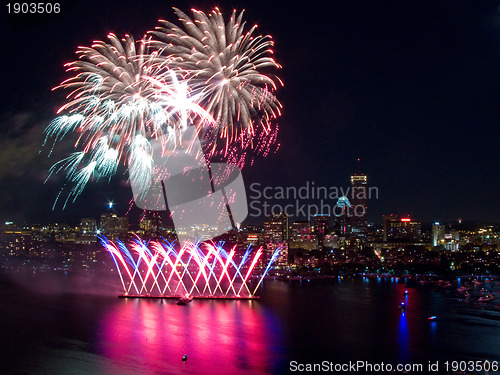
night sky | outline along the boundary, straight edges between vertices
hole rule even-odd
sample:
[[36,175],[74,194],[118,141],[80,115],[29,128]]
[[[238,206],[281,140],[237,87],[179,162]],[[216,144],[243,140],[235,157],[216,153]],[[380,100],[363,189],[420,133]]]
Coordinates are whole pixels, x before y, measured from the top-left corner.
[[351,173],[362,172],[368,176],[369,185],[378,187],[379,197],[368,202],[368,221],[380,222],[385,213],[408,215],[421,222],[468,220],[500,222],[499,176],[500,102],[500,1],[353,1],[295,2],[266,0],[210,2],[87,0],[65,2],[60,16],[50,18],[8,17],[4,3],[1,14],[2,82],[0,113],[0,219],[44,223],[63,220],[76,224],[81,217],[98,217],[110,200],[115,201],[118,214],[126,213],[132,195],[124,172],[109,182],[89,183],[83,195],[63,212],[60,206],[52,212],[52,204],[64,182],[62,175],[44,184],[48,168],[72,149],[67,142],[49,159],[47,149],[42,148],[43,130],[64,102],[65,91],[50,90],[67,77],[62,64],[74,60],[77,45],[90,45],[93,40],[105,40],[107,33],[131,34],[137,39],[156,26],[159,17],[178,23],[171,7],[175,6],[187,12],[193,7],[208,12],[217,4],[227,18],[233,8],[246,10],[245,17],[249,25],[258,24],[260,33],[272,35],[275,41],[275,58],[283,67],[279,75],[286,85],[276,93],[283,106],[283,115],[279,120],[279,150],[266,158],[257,157],[254,164],[242,170],[247,185],[257,182],[264,186],[303,186],[308,180],[318,186],[348,187]]

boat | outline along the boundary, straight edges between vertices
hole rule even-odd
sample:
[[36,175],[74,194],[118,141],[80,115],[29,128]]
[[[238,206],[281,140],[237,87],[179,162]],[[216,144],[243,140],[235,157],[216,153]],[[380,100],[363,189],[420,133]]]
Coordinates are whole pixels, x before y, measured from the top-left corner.
[[191,296],[188,294],[187,294],[184,296],[179,298],[178,302],[177,300],[177,305],[186,305],[193,300],[193,296]]
[[428,320],[436,320],[437,318],[437,316],[432,316],[428,317]]
[[494,300],[495,298],[495,296],[491,293],[484,295],[483,297],[482,295],[478,300],[480,302],[489,302]]

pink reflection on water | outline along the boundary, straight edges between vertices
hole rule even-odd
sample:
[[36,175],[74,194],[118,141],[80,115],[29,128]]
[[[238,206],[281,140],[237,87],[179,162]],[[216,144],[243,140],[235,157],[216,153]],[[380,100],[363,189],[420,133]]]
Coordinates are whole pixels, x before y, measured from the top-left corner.
[[[270,335],[271,328],[265,318],[264,312],[256,301],[223,301],[195,300],[186,306],[177,306],[174,301],[126,299],[118,301],[102,318],[97,343],[100,354],[112,361],[114,366],[122,366],[133,372],[144,374],[264,374],[272,372],[272,350],[274,337]],[[186,353],[188,360],[183,363],[182,358]]]

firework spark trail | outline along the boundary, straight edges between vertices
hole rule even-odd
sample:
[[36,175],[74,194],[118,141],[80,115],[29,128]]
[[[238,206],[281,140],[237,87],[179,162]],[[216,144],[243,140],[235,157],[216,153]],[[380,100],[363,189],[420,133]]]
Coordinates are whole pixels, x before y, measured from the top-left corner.
[[262,282],[265,276],[274,262],[277,258],[282,249],[280,248],[282,247],[278,247],[274,252],[270,260],[257,285],[254,291],[254,295],[255,293]]
[[80,125],[80,123],[86,118],[80,114],[75,114],[68,116],[66,115],[58,117],[51,122],[43,132],[46,133],[46,137],[42,145],[45,146],[47,143],[49,138],[54,137],[53,144],[48,156],[52,153],[54,146],[58,140],[62,140],[62,138],[70,132],[74,132]]
[[[191,275],[191,274],[188,269],[190,263],[192,258],[193,258],[193,252],[188,249],[184,251],[187,251],[189,254],[189,258],[187,262],[185,264],[182,260],[182,256],[181,252],[177,257],[178,258],[178,262],[184,269],[182,275],[178,274],[178,276],[180,280],[184,280],[184,275],[187,273],[197,291],[199,292],[199,290]],[[178,291],[179,284],[178,284],[174,292],[174,293]],[[187,290],[183,282],[183,286],[186,291],[188,291]],[[199,264],[197,260],[195,257],[195,261]],[[194,247],[198,246],[193,244]],[[186,248],[186,246],[183,247]]]
[[[131,266],[134,271],[132,275],[128,274],[134,283],[131,282],[129,286],[126,290],[126,294],[129,294],[133,284],[135,288],[137,293],[138,293],[137,287],[135,287],[135,277],[137,273],[139,277],[142,285],[142,281],[143,283],[142,277],[138,270],[140,264],[141,258],[138,258],[137,264],[134,260],[129,250],[121,241],[117,240],[116,242],[117,248],[121,250],[124,255],[126,256],[125,261]],[[109,242],[104,236],[100,236],[101,243],[105,242]]]
[[[139,293],[139,292],[132,276],[127,266],[126,267],[126,263],[121,254],[117,249],[115,244],[111,243],[104,238],[105,239],[101,239],[102,242],[104,246],[108,251],[109,252],[118,258],[125,269],[131,281],[131,285],[133,285],[137,293]],[[121,272],[119,267],[117,265],[117,269],[121,277]]]
[[[208,247],[209,252],[213,254],[219,262],[221,267],[222,267],[222,271],[218,281],[214,274],[214,277],[217,282],[217,284],[214,290],[215,291],[216,291],[218,287],[220,291],[223,295],[224,293],[220,286],[220,282],[224,276],[225,274],[230,282],[231,278],[227,272],[227,267],[229,264],[230,259],[228,261],[224,262],[219,252],[215,250],[214,246],[211,243]],[[233,247],[231,258],[234,254],[234,249]]]
[[159,266],[157,262],[155,262],[155,263],[157,270],[156,274],[153,274],[153,279],[154,277],[153,283],[150,290],[150,294],[153,291],[155,282],[158,287],[160,293],[165,293],[160,288],[158,284],[158,276],[161,275],[164,282],[166,283],[166,279],[162,271],[169,258],[164,256],[166,253],[162,245],[157,242],[153,242],[151,245],[152,247],[156,252],[155,256],[161,255],[163,257],[163,261]]
[[153,278],[154,278],[151,288],[150,292],[154,289],[155,283],[158,289],[158,292],[161,292],[161,289],[158,283],[157,279],[158,278],[154,276],[153,272],[153,268],[155,265],[158,270],[156,274],[157,274],[161,273],[161,269],[157,262],[157,258],[161,254],[157,252],[156,251],[154,255],[149,249],[144,242],[140,242],[141,247],[144,251],[148,255],[150,260],[147,268],[148,268],[143,284],[146,291],[147,291],[147,288],[146,283],[149,276],[149,275],[153,274]]
[[92,159],[96,161],[96,168],[99,173],[104,176],[110,177],[115,174],[118,167],[118,163],[119,155],[118,150],[109,147],[107,137],[101,137],[99,140],[97,145],[93,152]]
[[[136,273],[139,277],[142,285],[143,281],[143,280],[141,275],[139,271],[139,267],[142,259],[139,257],[136,263],[129,250],[125,245],[124,243],[118,240],[116,242],[118,246],[117,246],[126,256],[125,260],[126,260],[129,265],[131,265],[134,270],[133,278],[135,278]],[[129,292],[130,288],[129,289],[127,292]]]
[[[149,261],[144,252],[140,244],[135,243],[137,242],[132,242],[130,246],[131,250],[136,252],[139,256],[139,257],[137,261],[138,266],[141,261],[145,263],[147,269],[149,265]],[[138,267],[137,269],[137,273],[141,279],[142,285],[140,290],[139,293],[141,293],[144,288],[145,281],[140,274]]]
[[[221,280],[223,279],[224,275],[226,275],[229,282],[230,282],[230,286],[233,290],[233,293],[236,294],[234,287],[232,287],[231,277],[229,275],[227,271],[227,268],[231,262],[232,259],[235,253],[236,244],[231,251],[229,255],[226,260],[226,262],[223,266],[223,270],[217,282],[217,285],[215,289],[220,286]],[[224,295],[224,293],[220,287],[221,293],[223,293]]]
[[[234,280],[239,274],[242,279],[244,278],[239,271],[240,267],[245,263],[248,250],[248,248],[240,262],[240,266],[237,266],[233,259],[236,246],[231,250],[230,255],[225,251],[221,243],[215,245],[218,251],[222,256],[222,257],[227,259],[226,264],[223,266],[226,270],[230,263],[236,271],[232,279],[228,274],[229,286],[224,294],[227,295],[229,291],[229,289],[233,289],[233,293],[236,294],[233,286]],[[221,277],[218,282],[220,284]]]
[[201,94],[191,95],[186,81],[179,82],[177,75],[173,70],[167,70],[170,77],[170,84],[152,77],[144,77],[149,81],[157,88],[156,98],[158,99],[158,105],[163,108],[171,108],[166,115],[166,118],[170,118],[177,114],[179,115],[178,127],[184,132],[188,126],[188,121],[190,117],[190,113],[194,113],[202,120],[208,124],[213,125],[216,123],[211,114],[198,104]]
[[[163,257],[163,260],[160,266],[157,266],[158,270],[154,278],[156,282],[156,279],[157,281],[159,275],[161,275],[166,285],[166,286],[163,291],[161,289],[160,292],[164,294],[167,287],[171,290],[168,285],[165,277],[162,272],[164,267],[166,263],[171,263],[170,259],[167,252],[163,246],[159,243],[154,241],[151,245],[152,249],[156,251],[158,253]],[[154,283],[150,291],[151,293],[154,287]]]
[[78,166],[82,160],[86,153],[83,152],[76,152],[56,163],[49,169],[49,173],[47,179],[44,181],[47,182],[51,175],[59,173],[62,170],[66,170],[69,177],[74,174]]
[[[183,288],[187,291],[187,289],[180,274],[177,270],[177,265],[179,264],[184,267],[184,263],[182,261],[182,256],[186,251],[190,251],[189,250],[186,244],[181,249],[177,255],[174,263],[174,267],[175,273],[177,276],[179,280],[179,282],[176,287],[174,291],[175,294],[182,283]],[[171,273],[167,282],[170,282],[170,280],[173,275],[173,273]]]
[[[202,265],[199,270],[197,276],[197,280],[200,274],[204,274],[203,275],[207,281],[205,286],[204,293],[207,287],[208,287],[210,295],[216,292],[216,287],[212,293],[210,285],[210,278],[212,277],[217,280],[214,270],[219,260],[215,254],[211,251],[213,248],[211,244],[208,244],[207,247],[208,251],[206,255],[203,256]],[[209,260],[211,255],[214,255],[211,267]],[[209,271],[209,275],[206,277],[205,266]],[[200,252],[201,254],[201,249]]]
[[[135,276],[138,275],[140,280],[142,286],[144,283],[144,281],[140,272],[139,269],[140,264],[143,259],[142,257],[138,257],[136,262],[134,262],[132,255],[128,249],[123,243],[119,242],[119,248],[124,249],[126,249],[126,252],[129,258],[134,269],[133,277],[135,281]],[[130,291],[130,286],[127,292],[128,294]],[[142,292],[142,287],[141,290]]]
[[182,254],[185,250],[185,247],[183,247],[179,252],[176,256],[172,266],[172,271],[169,276],[167,280],[167,284],[170,284],[171,279],[174,274],[175,273],[179,279],[179,282],[182,282],[182,280],[178,271],[177,270],[177,265],[179,261],[180,256],[182,256]]
[[[209,292],[211,294],[213,294],[211,290],[209,282],[210,278],[206,276],[205,268],[211,254],[210,249],[211,249],[210,245],[206,246],[208,247],[209,253],[205,255],[199,268],[199,270],[195,279],[195,284],[197,283],[201,274],[203,274],[204,277],[206,281],[206,286],[208,286]],[[194,287],[192,287],[189,293],[190,295],[193,291]]]
[[[154,289],[154,285],[158,283],[158,277],[161,275],[164,280],[165,283],[166,281],[166,280],[163,274],[163,268],[167,262],[166,258],[165,260],[164,258],[162,262],[159,266],[157,262],[156,264],[157,270],[156,274],[153,273],[153,283],[149,291],[150,295],[152,293]],[[162,291],[163,290],[159,290],[160,294]]]
[[[190,252],[189,255],[188,261],[185,264],[180,261],[183,266],[184,269],[182,274],[179,278],[184,279],[185,274],[187,273],[193,283],[193,284],[198,292],[199,294],[200,292],[190,273],[188,269],[191,261],[192,260],[194,256],[194,252]],[[198,260],[195,258],[194,258],[196,263],[197,262],[199,266]],[[177,287],[175,291],[176,293],[177,289]]]
[[[157,253],[153,256],[147,247],[146,244],[139,239],[137,239],[131,243],[131,249],[138,253],[140,257],[145,263],[147,267],[147,272],[145,277],[144,277],[142,286],[140,292],[141,294],[143,289],[147,290],[146,283],[154,265],[156,263]],[[157,283],[158,290],[161,291],[160,287]],[[147,252],[150,257],[148,258],[146,255]]]
[[[210,277],[215,277],[214,269],[217,259],[214,257],[212,264],[212,267],[210,267],[210,263],[208,261],[209,255],[205,256],[199,247],[194,250],[195,258],[197,260],[198,266],[202,273],[203,277],[205,280],[205,286],[202,293],[204,294],[208,287],[209,294],[212,294],[212,291],[210,287]],[[206,267],[209,271],[208,276],[204,267]]]
[[247,281],[256,264],[263,252],[262,249],[262,247],[260,247],[257,252],[246,274],[242,284],[239,289],[237,295],[239,296],[243,287],[243,285],[246,285],[246,281]]
[[117,264],[116,256],[113,252],[108,250],[118,271],[119,276],[124,290],[127,290],[123,277],[119,269],[118,262]]
[[[241,267],[245,264],[249,256],[251,249],[251,245],[249,245],[243,257],[238,266],[237,268],[235,265],[236,271],[231,281],[231,285],[233,285],[236,278],[239,275],[243,281],[243,277],[241,273],[240,272]],[[251,293],[247,285],[245,284],[244,284],[247,290],[249,295],[251,295]],[[227,294],[229,290],[229,286],[227,290],[226,289],[226,294]]]
[[[208,278],[209,281],[212,276],[216,281],[215,268],[215,267],[217,263],[217,258],[215,257],[214,257],[211,266],[209,262],[207,262],[207,266],[206,266],[209,271]],[[207,282],[203,290],[203,292],[204,294],[208,286],[209,289],[209,282]]]
[[[166,245],[164,246],[157,242],[153,242],[152,247],[156,250],[160,252],[164,259],[163,265],[165,261],[170,265],[171,269],[171,276],[175,272],[177,272],[176,268],[169,255],[171,253],[175,259],[179,255],[174,251],[173,245],[165,241]],[[165,282],[165,286],[161,293],[164,294],[167,289],[172,292],[169,284],[170,282],[170,277],[167,281],[164,276],[163,278]],[[177,274],[179,278],[180,282],[183,282],[178,273]],[[167,247],[168,251],[164,249]]]
[[[146,282],[150,274],[152,274],[152,270],[155,265],[157,266],[156,260],[158,256],[158,253],[151,258],[147,273],[145,278],[144,287],[147,292]],[[151,290],[155,289],[154,288],[155,283],[157,287],[159,292],[161,291],[160,287],[157,281],[157,278],[153,276],[154,278]]]
[[[248,285],[248,280],[263,252],[262,247],[257,250],[244,276],[240,271],[250,258],[251,247],[249,246],[239,261],[235,261],[236,246],[228,253],[222,248],[222,244],[203,244],[207,248],[202,252],[198,243],[185,246],[177,254],[173,248],[174,243],[152,241],[147,243],[137,238],[133,240],[130,245],[131,253],[125,245],[118,240],[116,244],[101,237],[102,244],[110,253],[120,275],[120,279],[126,295],[128,295],[133,287],[138,295],[144,294],[151,295],[156,289],[160,295],[164,295],[167,290],[176,295],[179,288],[191,295],[196,291],[198,296],[206,295],[213,296],[218,293],[222,296],[232,296],[239,297],[243,287],[247,290],[249,297],[253,296]],[[268,271],[279,253],[279,248],[273,255],[257,285],[256,291],[264,276]],[[197,274],[194,279],[190,274],[190,267],[198,266]],[[177,288],[171,287],[172,277],[175,273],[176,277]],[[189,279],[192,285],[188,287],[184,282]],[[186,262],[182,261],[183,255],[191,260]],[[235,286],[236,282],[241,283],[237,292]],[[129,280],[128,285],[123,275],[128,275]],[[203,290],[199,286],[200,281],[205,284]],[[222,288],[222,283],[227,281],[227,287]],[[170,273],[167,279],[162,273]],[[182,267],[183,271],[179,273],[178,266]],[[137,261],[131,254],[136,254]],[[136,276],[140,279],[137,285]],[[146,272],[144,276],[140,276],[142,272]]]
[[[174,247],[173,249],[173,244],[168,244],[169,251],[167,253],[168,260],[167,260],[169,263],[172,269],[169,277],[166,283],[166,287],[163,289],[163,293],[165,293],[167,286],[170,291],[171,289],[169,285],[172,277],[174,273],[176,274],[179,280],[177,286],[178,287],[180,283],[186,291],[187,290],[185,286],[182,278],[177,270],[177,266],[179,257],[179,253],[175,252]],[[175,262],[172,262],[171,258],[169,257],[168,256],[171,252],[175,258]]]

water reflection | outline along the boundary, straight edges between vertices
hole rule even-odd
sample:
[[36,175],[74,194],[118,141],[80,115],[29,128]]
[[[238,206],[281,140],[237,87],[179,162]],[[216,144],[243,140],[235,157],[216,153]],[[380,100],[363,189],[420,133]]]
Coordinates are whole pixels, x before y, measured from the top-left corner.
[[[198,373],[202,368],[205,373],[233,374],[244,373],[271,373],[273,358],[272,349],[275,338],[270,336],[269,324],[263,310],[253,301],[208,301],[196,300],[186,306],[177,306],[174,301],[142,300],[123,300],[102,316],[99,342],[101,354],[117,363],[132,363],[144,373],[158,373],[158,369],[170,373]],[[189,356],[186,362],[181,361],[183,355]]]
[[399,358],[402,363],[408,363],[410,358],[409,357],[409,342],[408,325],[406,315],[407,314],[403,311],[400,316],[398,326],[398,340]]
[[[105,295],[96,288],[97,294],[60,293],[38,294],[0,282],[0,316],[0,346],[3,356],[0,366],[0,373],[53,374],[83,373],[104,375],[153,374],[289,374],[289,362],[295,360],[305,363],[327,360],[336,363],[361,360],[392,363],[424,363],[430,360],[498,360],[500,314],[492,303],[489,310],[434,289],[404,285],[402,280],[379,279],[355,280],[344,277],[341,282],[311,280],[302,284],[267,280],[260,290],[262,298],[258,301],[210,301],[196,300],[186,306],[177,306],[174,301],[118,299],[115,294]],[[404,316],[398,306],[405,301],[406,308]],[[500,294],[500,283],[490,286]],[[438,317],[436,321],[427,320],[432,314]],[[181,357],[186,354],[189,359],[184,363]],[[40,279],[32,279],[39,286]]]

